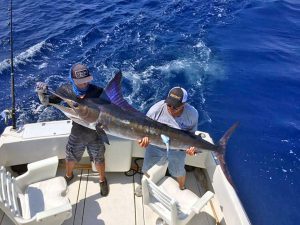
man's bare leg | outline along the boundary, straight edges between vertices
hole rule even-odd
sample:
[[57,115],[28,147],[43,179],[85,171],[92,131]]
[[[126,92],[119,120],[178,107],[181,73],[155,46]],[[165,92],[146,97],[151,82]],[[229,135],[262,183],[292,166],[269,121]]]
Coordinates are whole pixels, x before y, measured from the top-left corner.
[[73,171],[76,163],[75,161],[67,161],[66,159],[65,163],[66,161],[66,175],[67,177],[71,177],[73,175]]
[[97,171],[99,174],[99,181],[101,182],[105,181],[105,163],[95,163],[95,168],[96,166]]
[[179,184],[179,188],[182,190],[185,189],[185,181],[186,177],[184,176],[180,176],[182,177],[177,177],[177,180]]

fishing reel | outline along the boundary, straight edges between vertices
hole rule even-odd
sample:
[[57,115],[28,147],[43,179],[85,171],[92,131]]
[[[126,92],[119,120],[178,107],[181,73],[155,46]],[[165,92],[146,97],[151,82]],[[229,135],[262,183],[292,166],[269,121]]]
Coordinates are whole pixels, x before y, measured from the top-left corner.
[[12,110],[11,110],[5,109],[7,110],[3,110],[1,113],[1,117],[4,119],[5,125],[8,125],[8,122],[11,118],[12,120]]

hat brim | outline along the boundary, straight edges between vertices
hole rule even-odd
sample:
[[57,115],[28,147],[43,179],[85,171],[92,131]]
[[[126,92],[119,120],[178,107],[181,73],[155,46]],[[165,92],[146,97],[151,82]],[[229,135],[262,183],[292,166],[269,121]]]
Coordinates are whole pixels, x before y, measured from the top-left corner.
[[180,101],[174,98],[170,97],[168,97],[165,101],[166,104],[176,108],[181,106],[183,103]]
[[73,77],[73,81],[77,84],[81,84],[91,82],[93,80],[93,76],[90,75],[90,76],[84,78],[78,79],[74,79]]

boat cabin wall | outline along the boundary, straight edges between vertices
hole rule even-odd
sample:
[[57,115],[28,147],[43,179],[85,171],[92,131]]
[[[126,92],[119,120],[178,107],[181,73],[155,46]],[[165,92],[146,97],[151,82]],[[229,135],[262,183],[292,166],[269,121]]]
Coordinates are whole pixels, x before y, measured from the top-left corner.
[[[58,156],[60,160],[65,158],[65,149],[69,134],[71,129],[72,123],[70,120],[65,120],[61,121],[55,121],[29,124],[23,125],[25,126],[18,130],[13,130],[12,127],[7,127],[4,131],[0,138],[0,165],[9,166],[24,164],[44,159],[53,156]],[[106,145],[106,151],[105,155],[106,161],[106,172],[121,172],[128,171],[131,166],[132,157],[138,157],[143,158],[145,153],[145,149],[140,147],[139,146],[136,141],[132,141],[110,136],[109,137],[110,145]],[[197,167],[204,168],[208,152],[204,152],[194,156],[187,156],[186,164]],[[83,160],[88,160],[88,156],[85,152]]]

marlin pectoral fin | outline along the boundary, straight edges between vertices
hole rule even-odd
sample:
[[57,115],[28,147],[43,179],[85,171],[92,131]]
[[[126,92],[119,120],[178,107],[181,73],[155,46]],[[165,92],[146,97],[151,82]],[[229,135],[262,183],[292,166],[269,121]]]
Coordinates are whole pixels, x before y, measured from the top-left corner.
[[166,143],[166,145],[169,144],[170,138],[167,136],[163,134],[161,134],[161,138],[165,145]]
[[106,133],[105,132],[103,128],[103,125],[99,123],[97,123],[95,127],[96,129],[97,135],[98,133],[99,137],[100,135],[103,141],[104,142],[109,145],[110,144]]

